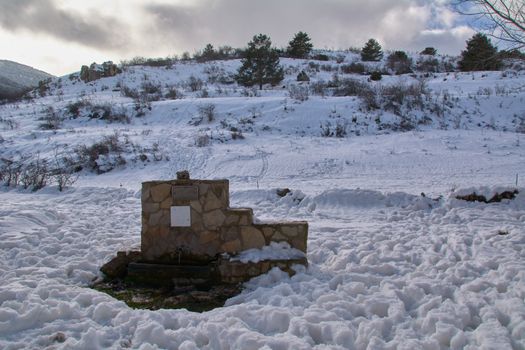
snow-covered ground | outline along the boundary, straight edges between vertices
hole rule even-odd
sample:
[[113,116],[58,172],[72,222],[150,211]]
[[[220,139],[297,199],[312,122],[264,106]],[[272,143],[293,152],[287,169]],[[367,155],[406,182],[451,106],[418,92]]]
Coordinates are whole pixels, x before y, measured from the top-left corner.
[[[400,116],[384,110],[365,111],[359,98],[310,95],[308,101],[295,101],[281,86],[253,94],[234,85],[208,83],[208,98],[182,84],[192,75],[205,81],[210,64],[180,63],[171,68],[132,67],[123,74],[86,84],[65,77],[51,89],[48,96],[29,102],[0,106],[0,158],[15,158],[24,153],[51,159],[56,149],[73,154],[74,145],[89,145],[116,131],[125,148],[121,155],[127,162],[99,176],[85,168],[74,186],[60,193],[54,185],[32,193],[31,189],[0,187],[0,349],[99,349],[103,348],[186,349],[525,349],[525,135],[518,132],[525,126],[525,72],[438,73],[427,78],[429,104],[438,103],[445,107],[442,115],[423,110],[410,115],[416,120],[430,119],[405,133],[384,126],[399,121]],[[88,286],[102,274],[97,269],[118,250],[135,249],[140,245],[140,181],[171,178],[181,169],[188,169],[194,178],[229,178],[232,206],[252,207],[258,220],[305,220],[309,221],[308,268],[300,267],[292,279],[278,269],[250,281],[240,295],[228,300],[225,306],[202,314],[181,310],[136,310]],[[41,130],[38,125],[48,106],[65,115],[66,106],[83,98],[93,103],[106,102],[132,114],[134,103],[118,91],[115,85],[137,87],[146,81],[173,86],[184,92],[184,99],[154,101],[145,115],[126,124],[92,120],[84,116],[65,120],[59,130]],[[456,193],[490,193],[516,187],[521,190],[516,199],[491,204],[469,203],[455,199]],[[320,137],[322,126],[339,122],[348,125],[346,138]],[[299,69],[310,67],[307,60],[283,60],[288,72],[284,85],[292,84]],[[200,107],[214,104],[214,119],[194,126]],[[387,76],[379,84],[414,83],[413,76]],[[333,72],[311,72],[312,82],[331,79]],[[240,62],[228,61],[214,64],[227,72],[233,72]],[[290,187],[292,193],[280,199],[275,188]],[[246,139],[231,140],[231,129],[241,130]],[[196,142],[204,134],[210,143],[197,147]],[[101,165],[112,164],[110,157],[98,160]],[[356,58],[348,53],[344,65]]]

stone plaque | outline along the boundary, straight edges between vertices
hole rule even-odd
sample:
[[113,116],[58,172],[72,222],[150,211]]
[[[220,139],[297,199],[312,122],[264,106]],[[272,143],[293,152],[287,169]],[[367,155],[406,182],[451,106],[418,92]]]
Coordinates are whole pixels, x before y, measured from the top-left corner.
[[172,186],[172,194],[173,200],[198,200],[198,186]]
[[190,206],[173,206],[170,208],[171,226],[172,227],[190,227],[191,225],[191,213]]

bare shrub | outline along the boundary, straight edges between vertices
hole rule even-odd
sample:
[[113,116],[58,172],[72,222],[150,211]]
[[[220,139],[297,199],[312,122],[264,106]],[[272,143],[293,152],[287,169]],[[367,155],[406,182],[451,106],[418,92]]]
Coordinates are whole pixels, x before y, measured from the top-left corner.
[[213,64],[205,67],[203,71],[208,76],[207,81],[212,84],[219,83],[222,81],[227,80],[227,74],[224,69],[215,64]]
[[319,53],[321,54],[316,54],[312,56],[313,61],[314,60],[323,61],[329,61],[330,59],[330,57],[328,55]]
[[347,128],[348,124],[347,120],[343,119],[344,120],[337,120],[334,126],[330,121],[326,121],[324,124],[320,123],[321,135],[323,137],[335,137],[342,138],[346,136],[347,134]]
[[364,74],[366,70],[366,69],[364,65],[365,64],[359,63],[354,62],[348,65],[343,65],[340,67],[342,72],[346,74]]
[[235,131],[231,131],[231,136],[232,140],[245,139],[245,137],[240,129]]
[[324,64],[319,66],[322,71],[328,72],[337,71],[338,69],[338,67],[330,64]]
[[14,186],[18,185],[22,175],[24,167],[25,162],[29,159],[29,156],[20,154],[16,157],[10,158],[0,158],[0,178],[6,186]]
[[327,84],[322,80],[317,80],[319,81],[312,82],[310,85],[310,90],[313,95],[316,95],[324,97],[326,94]]
[[127,163],[121,154],[125,148],[119,138],[118,132],[111,135],[105,136],[99,141],[89,146],[84,145],[78,146],[75,150],[80,164],[88,167],[93,170],[97,171],[99,173],[103,173],[111,170],[115,167]]
[[190,76],[186,84],[189,87],[190,91],[194,92],[198,91],[202,89],[204,85],[204,82],[199,78],[193,77],[195,76]]
[[211,140],[210,136],[206,133],[199,133],[195,138],[195,146],[200,147],[205,147],[210,145],[211,141]]
[[347,134],[347,126],[348,124],[346,120],[337,120],[335,128],[335,137],[342,138],[346,136]]
[[515,115],[515,118],[517,118],[516,123],[516,132],[518,133],[525,134],[525,112],[523,115],[518,117],[519,116]]
[[139,98],[140,94],[140,92],[136,89],[134,89],[125,85],[122,85],[121,88],[121,95],[125,96],[123,97],[128,97],[134,99],[135,99]]
[[416,62],[416,70],[421,72],[436,73],[440,71],[440,64],[437,58],[435,58],[431,56],[427,56],[427,57],[421,59]]
[[148,99],[144,99],[140,98],[136,100],[135,101],[133,107],[133,108],[135,112],[135,117],[142,117],[146,115],[147,111],[151,111],[152,109],[151,103]]
[[345,79],[341,80],[337,79],[337,82],[333,84],[338,86],[336,88],[334,91],[334,96],[359,96],[365,90],[371,89],[367,84],[360,81],[361,80],[354,79],[348,78],[350,79]]
[[401,115],[401,108],[405,105],[408,109],[421,108],[424,106],[424,102],[423,95],[427,94],[425,82],[422,80],[415,84],[398,84],[382,87],[379,92],[382,106],[386,110],[392,111],[394,114]]
[[214,121],[215,119],[215,105],[211,104],[207,104],[199,106],[198,107],[198,113],[201,120],[205,120],[210,123]]
[[52,176],[56,183],[60,192],[61,192],[67,187],[72,186],[76,182],[78,178],[78,174],[74,173],[76,169],[73,162],[71,158],[64,153],[60,154],[57,147],[54,151],[54,158],[53,160],[55,169],[52,172]]
[[39,119],[39,120],[44,121],[38,126],[42,129],[49,130],[57,130],[61,128],[63,121],[63,119],[57,111],[51,106],[48,106],[44,111],[44,116]]
[[296,85],[294,84],[290,84],[288,88],[288,93],[289,97],[297,101],[303,102],[309,99],[309,90],[307,86]]
[[371,73],[369,79],[372,81],[380,81],[382,78],[382,73],[379,71],[375,71]]
[[19,123],[12,119],[12,117],[0,117],[0,124],[2,124],[4,125],[4,129],[9,130],[13,130],[19,127]]
[[20,177],[20,181],[24,189],[31,187],[32,190],[35,191],[45,187],[50,176],[48,168],[48,161],[45,159],[40,159],[39,153],[36,158],[24,166]]
[[332,130],[332,126],[330,122],[328,121],[324,123],[326,124],[320,124],[321,134],[322,137],[332,137],[334,134]]
[[180,91],[175,87],[169,87],[168,90],[164,96],[165,98],[173,100],[178,99],[180,99],[184,97],[183,93]]
[[209,124],[215,120],[216,116],[215,109],[215,105],[211,104],[204,104],[206,105],[201,105],[197,107],[197,115],[196,115],[187,123],[194,126],[197,126],[201,124],[206,120]]
[[296,80],[299,82],[309,82],[310,80],[310,78],[307,73],[303,70],[301,70],[297,76]]
[[49,168],[48,160],[40,158],[40,154],[38,153],[33,159],[28,155],[19,154],[18,156],[11,158],[4,158],[0,159],[0,180],[7,186],[14,186],[21,185],[25,189],[30,188],[34,191],[38,190],[46,186],[51,174],[51,170]]
[[312,72],[319,72],[320,70],[320,64],[312,61],[308,62],[308,70]]
[[209,97],[209,93],[207,89],[205,88],[203,88],[202,90],[201,88],[200,95],[199,97],[202,98],[207,98]]
[[142,91],[147,94],[159,94],[161,91],[161,86],[159,83],[155,83],[148,80],[146,80],[142,82],[141,87]]
[[346,79],[338,80],[337,86],[334,90],[334,96],[358,96],[363,102],[367,110],[371,110],[376,109],[379,107],[377,102],[375,89],[368,84],[364,82],[354,79]]
[[78,118],[81,114],[82,109],[86,108],[91,106],[91,102],[85,99],[81,99],[77,101],[69,103],[66,107],[66,111],[69,115],[69,118],[74,119]]
[[131,66],[139,66],[139,65],[155,67],[167,67],[167,68],[171,67],[175,60],[169,57],[163,58],[151,58],[147,59],[144,57],[137,56],[129,60],[123,60],[119,63],[123,68]]
[[245,97],[259,97],[259,93],[257,89],[255,88],[243,88],[241,91],[241,95]]
[[106,104],[98,104],[92,105],[89,109],[87,117],[91,119],[97,119],[106,121],[111,123],[116,122],[129,123],[130,119],[126,112],[125,108],[115,109],[109,104],[105,103]]

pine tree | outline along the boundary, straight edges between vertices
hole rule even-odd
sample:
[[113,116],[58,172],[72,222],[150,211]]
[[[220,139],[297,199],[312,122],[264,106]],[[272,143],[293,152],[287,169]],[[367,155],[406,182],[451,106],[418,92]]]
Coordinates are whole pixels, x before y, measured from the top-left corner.
[[383,56],[382,48],[381,47],[379,43],[374,39],[369,39],[368,41],[363,48],[361,52],[361,57],[362,61],[380,61]]
[[258,34],[253,37],[244,53],[245,57],[241,61],[242,65],[239,69],[236,78],[237,82],[242,85],[247,86],[259,85],[259,89],[262,89],[263,84],[269,83],[275,85],[284,79],[284,73],[283,69],[279,64],[279,56],[277,50],[271,47],[271,41],[269,37],[262,34]]
[[472,38],[467,41],[467,48],[461,54],[461,59],[458,64],[461,71],[498,70],[501,66],[501,62],[498,56],[497,48],[493,46],[490,40],[485,34],[477,33]]
[[294,37],[289,43],[287,50],[288,55],[293,58],[306,58],[312,49],[313,45],[310,38],[309,38],[308,34],[300,31]]
[[216,59],[217,55],[217,54],[212,44],[208,43],[205,47],[200,55],[200,57],[198,57],[198,61],[204,62],[209,61]]

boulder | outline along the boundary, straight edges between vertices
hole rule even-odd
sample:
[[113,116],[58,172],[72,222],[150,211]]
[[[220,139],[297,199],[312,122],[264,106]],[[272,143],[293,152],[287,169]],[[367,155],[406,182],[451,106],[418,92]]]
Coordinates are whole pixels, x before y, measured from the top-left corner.
[[88,82],[96,80],[105,77],[109,77],[114,76],[120,73],[122,71],[112,61],[108,61],[101,64],[93,63],[89,66],[83,65],[80,72],[80,79],[84,81],[84,82]]
[[131,251],[127,252],[121,251],[117,252],[117,256],[112,259],[101,267],[100,270],[102,272],[109,278],[122,278],[126,276],[129,263],[134,262],[141,260],[142,256],[141,251]]

